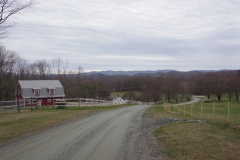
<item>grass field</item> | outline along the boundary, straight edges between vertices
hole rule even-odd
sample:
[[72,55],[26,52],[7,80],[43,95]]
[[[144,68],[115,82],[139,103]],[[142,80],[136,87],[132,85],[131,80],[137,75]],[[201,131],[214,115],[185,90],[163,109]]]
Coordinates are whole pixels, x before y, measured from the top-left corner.
[[[171,107],[169,106],[165,108],[171,112],[182,115],[191,115],[196,118],[200,118],[208,120],[210,120],[218,122],[231,122],[231,124],[240,126],[240,103],[235,101],[229,103],[226,101],[222,102],[218,102],[204,103],[199,102],[192,105],[178,106],[173,106]],[[229,115],[228,112],[228,108],[229,110]],[[229,105],[229,109],[228,107]]]
[[[223,94],[221,100],[224,101],[228,101],[229,99],[229,95],[227,94]],[[218,100],[216,95],[211,95],[210,98],[212,100],[216,100],[217,101]],[[236,99],[236,98],[233,94],[232,96],[232,101],[235,101]]]
[[44,129],[73,119],[78,118],[98,112],[104,110],[115,109],[121,107],[123,107],[123,105],[120,106],[96,107],[84,107],[80,108],[76,107],[70,107],[67,109],[52,109],[52,107],[42,107],[37,110],[32,111],[28,110],[23,111],[20,114],[15,112],[14,113],[10,113],[0,114],[0,143],[2,143],[17,137],[19,137],[26,134]]
[[[239,159],[240,155],[240,128],[236,127],[240,123],[236,120],[232,119],[232,122],[226,124],[225,120],[214,121],[211,119],[211,106],[206,106],[205,112],[210,118],[202,118],[206,121],[203,123],[186,123],[172,124],[158,128],[153,134],[157,139],[160,145],[164,147],[167,154],[170,158],[175,159],[181,160],[190,159],[214,159],[218,160],[235,159]],[[181,114],[176,113],[172,113],[165,111],[163,106],[154,106],[147,112],[148,116],[156,119],[163,118],[171,118],[194,119],[201,119],[199,110],[192,111],[197,116],[191,117],[189,113],[191,113],[191,109],[186,109],[188,114],[184,115],[182,111]],[[221,103],[216,106],[220,108],[218,112],[220,116],[225,117],[226,111],[225,107],[225,103]],[[200,104],[194,104],[196,108]],[[234,111],[238,112],[238,108]],[[235,107],[238,107],[237,102]],[[232,103],[232,107],[234,106]]]
[[[120,96],[118,97],[123,97],[124,95],[125,94],[129,91],[120,91],[118,92],[111,92],[111,95],[109,96],[113,97]],[[131,91],[138,97],[143,93],[141,91]]]

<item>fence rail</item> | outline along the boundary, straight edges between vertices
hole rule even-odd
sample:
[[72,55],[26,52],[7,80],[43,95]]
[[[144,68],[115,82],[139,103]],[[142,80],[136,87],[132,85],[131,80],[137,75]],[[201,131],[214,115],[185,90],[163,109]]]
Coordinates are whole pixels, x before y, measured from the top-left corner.
[[3,112],[3,113],[8,112],[12,112],[16,110],[20,113],[21,109],[22,110],[30,109],[33,110],[34,106],[36,109],[37,105],[37,100],[32,98],[30,99],[19,100],[5,101],[0,101],[0,113]]
[[[54,110],[54,108],[59,108],[76,107],[80,107],[99,106],[107,106],[116,105],[119,103],[115,103],[112,101],[102,100],[98,99],[86,98],[74,98],[58,99],[54,99],[53,97],[52,105],[49,106],[52,106]],[[0,113],[13,112],[18,111],[20,114],[21,110],[24,110],[29,109],[33,110],[34,109],[38,109],[39,105],[41,105],[41,103],[38,103],[37,99],[35,99],[31,98],[31,99],[18,100],[6,101],[0,101]],[[136,101],[129,101],[125,103],[136,104]]]
[[63,107],[77,107],[94,106],[105,106],[116,105],[111,101],[103,100],[99,100],[87,98],[65,98],[67,99],[62,100],[64,99],[54,99],[54,103],[53,106],[56,107],[54,106]]
[[168,103],[164,103],[164,108],[166,111],[180,115],[196,117],[204,119],[210,119],[214,121],[229,122],[235,123],[239,125],[240,125],[240,103],[236,102],[213,102],[209,103],[197,102],[198,103],[184,105],[178,104],[173,105]]

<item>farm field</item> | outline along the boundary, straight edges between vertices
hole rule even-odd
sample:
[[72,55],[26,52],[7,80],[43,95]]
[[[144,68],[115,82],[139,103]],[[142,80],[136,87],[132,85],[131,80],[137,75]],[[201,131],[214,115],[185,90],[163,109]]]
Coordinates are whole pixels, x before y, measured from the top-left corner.
[[200,103],[202,102],[195,103],[191,105],[176,105],[172,106],[168,105],[164,108],[170,112],[180,115],[187,115],[196,118],[200,118],[206,120],[217,122],[221,123],[230,122],[231,125],[239,125],[240,127],[240,103],[236,102],[237,101],[230,102],[224,101],[225,102],[220,102]]
[[172,124],[160,127],[154,131],[153,135],[157,138],[160,145],[164,147],[167,154],[170,158],[177,159],[218,159],[222,160],[229,159],[239,159],[240,153],[239,151],[240,147],[240,108],[239,103],[235,102],[231,102],[231,107],[232,109],[230,113],[231,114],[230,123],[226,122],[227,113],[227,109],[226,102],[219,102],[215,103],[216,113],[217,116],[213,120],[212,109],[212,103],[204,103],[204,114],[206,115],[201,118],[200,103],[193,104],[193,115],[191,118],[191,107],[187,106],[185,112],[185,117],[183,111],[182,107],[178,113],[178,109],[175,108],[175,114],[173,107],[170,112],[164,110],[164,106],[155,106],[148,110],[147,115],[155,119],[167,118],[177,118],[189,120],[193,119],[196,120],[203,120],[203,123],[180,123]]
[[[129,93],[125,91],[120,91],[118,92],[111,92],[110,98],[111,97],[116,97],[117,96],[122,97],[125,95],[123,94]],[[141,95],[143,93],[140,91],[129,91],[132,92],[137,96],[137,97]]]

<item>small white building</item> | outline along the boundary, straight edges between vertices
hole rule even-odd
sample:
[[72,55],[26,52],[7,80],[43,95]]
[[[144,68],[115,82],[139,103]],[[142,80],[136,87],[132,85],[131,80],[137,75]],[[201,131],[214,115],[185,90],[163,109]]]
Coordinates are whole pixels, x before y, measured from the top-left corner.
[[115,97],[112,101],[113,104],[126,104],[126,101],[124,100],[120,97]]

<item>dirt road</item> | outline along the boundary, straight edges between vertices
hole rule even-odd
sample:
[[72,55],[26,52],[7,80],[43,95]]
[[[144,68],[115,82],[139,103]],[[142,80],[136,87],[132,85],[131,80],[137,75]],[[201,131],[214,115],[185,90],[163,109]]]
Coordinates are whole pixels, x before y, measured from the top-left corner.
[[[128,159],[127,153],[128,153],[127,149],[129,145],[129,140],[127,137],[132,133],[139,134],[135,131],[140,127],[142,116],[149,107],[148,105],[139,105],[130,107],[122,108],[115,110],[107,111],[99,113],[80,119],[69,122],[47,130],[46,131],[22,138],[0,148],[0,160],[47,160],[49,159],[54,160],[97,160],[109,160]],[[132,141],[131,144],[135,144]]]

